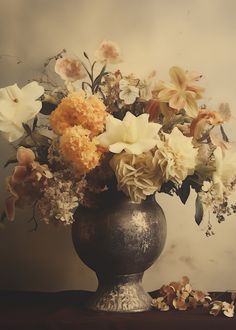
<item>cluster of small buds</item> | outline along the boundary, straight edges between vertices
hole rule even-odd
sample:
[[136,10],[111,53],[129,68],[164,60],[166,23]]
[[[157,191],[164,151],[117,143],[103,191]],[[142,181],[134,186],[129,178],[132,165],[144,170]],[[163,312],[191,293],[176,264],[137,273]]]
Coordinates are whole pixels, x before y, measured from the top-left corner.
[[224,198],[224,202],[218,205],[214,205],[213,208],[213,214],[215,214],[216,218],[218,221],[218,223],[220,223],[224,221],[226,216],[230,216],[234,213],[236,213],[236,204],[229,204],[229,203],[226,197]]

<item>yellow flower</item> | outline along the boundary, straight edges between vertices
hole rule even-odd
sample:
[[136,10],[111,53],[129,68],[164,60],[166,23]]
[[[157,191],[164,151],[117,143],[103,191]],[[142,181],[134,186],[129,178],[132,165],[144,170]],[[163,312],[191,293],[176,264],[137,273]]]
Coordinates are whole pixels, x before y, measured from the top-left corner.
[[67,128],[75,126],[80,125],[84,128],[90,130],[92,135],[94,136],[102,132],[104,128],[106,116],[107,115],[105,105],[94,95],[87,97],[86,96],[85,92],[81,90],[82,91],[77,92],[73,92],[63,99],[56,109],[52,113],[50,117],[50,123],[52,128],[55,133],[60,135],[64,133]]
[[179,67],[172,67],[169,72],[171,80],[171,82],[166,82],[160,81],[155,89],[154,93],[157,97],[158,101],[168,103],[171,108],[178,110],[184,109],[190,117],[196,117],[198,112],[198,108],[196,100],[202,97],[204,89],[194,84],[201,76],[195,73],[186,71]]
[[60,143],[60,150],[64,159],[72,163],[72,165],[79,175],[83,175],[96,167],[99,163],[102,153],[98,148],[94,140],[90,140],[90,131],[80,126],[76,126],[67,128],[61,138]]

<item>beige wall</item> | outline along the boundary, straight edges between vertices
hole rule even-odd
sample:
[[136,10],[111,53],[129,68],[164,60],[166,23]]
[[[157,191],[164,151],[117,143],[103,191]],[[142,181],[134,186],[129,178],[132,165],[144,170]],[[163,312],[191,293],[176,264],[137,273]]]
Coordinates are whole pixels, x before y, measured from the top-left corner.
[[[72,54],[80,55],[84,49],[91,55],[102,39],[107,38],[118,42],[122,48],[125,61],[121,67],[127,72],[134,71],[141,75],[147,74],[155,68],[160,77],[166,79],[169,66],[176,65],[202,72],[204,76],[203,83],[207,89],[206,99],[213,107],[221,101],[230,102],[234,115],[232,125],[225,128],[236,141],[235,122],[236,92],[236,1],[227,0],[91,0],[0,0],[0,87],[18,81],[22,83],[35,76],[46,58],[65,48]],[[178,200],[163,195],[158,198],[165,212],[168,222],[168,237],[166,247],[159,261],[145,274],[144,285],[147,290],[152,290],[171,280],[177,280],[183,275],[189,275],[195,287],[212,290],[236,289],[236,247],[235,242],[236,220],[234,216],[221,225],[215,224],[216,236],[207,239],[193,221],[194,207],[194,194],[186,206],[182,206]],[[30,225],[26,221],[30,215],[22,212],[15,222],[8,225],[5,230],[0,231],[0,288],[38,290],[95,289],[96,281],[94,274],[83,265],[75,254],[71,241],[69,228],[57,228],[41,224],[36,233],[29,233]],[[0,143],[0,166],[2,166],[11,150],[1,138]],[[3,178],[8,171],[0,171],[0,206],[3,206]],[[22,59],[22,63],[17,65],[16,58]]]

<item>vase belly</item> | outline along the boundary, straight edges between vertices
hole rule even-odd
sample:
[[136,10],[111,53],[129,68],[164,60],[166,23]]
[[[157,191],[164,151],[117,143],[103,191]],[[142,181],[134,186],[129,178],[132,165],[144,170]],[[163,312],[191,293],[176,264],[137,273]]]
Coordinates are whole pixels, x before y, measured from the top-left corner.
[[151,303],[151,298],[144,290],[141,283],[144,271],[151,266],[162,252],[166,238],[166,222],[164,214],[161,208],[156,202],[152,196],[140,204],[131,203],[128,198],[122,196],[117,198],[114,204],[109,203],[106,207],[94,210],[88,209],[79,209],[75,216],[76,220],[72,228],[72,236],[75,248],[82,261],[89,267],[96,272],[98,279],[98,289],[88,304],[88,309],[106,311],[129,312],[144,311],[150,309]]

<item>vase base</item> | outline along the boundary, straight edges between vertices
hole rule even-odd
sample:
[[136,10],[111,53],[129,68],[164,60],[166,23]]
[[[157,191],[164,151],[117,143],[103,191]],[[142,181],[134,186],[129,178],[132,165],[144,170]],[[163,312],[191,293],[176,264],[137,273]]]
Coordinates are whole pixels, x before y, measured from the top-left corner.
[[88,309],[96,311],[117,312],[141,312],[149,310],[151,307],[151,302],[152,298],[149,294],[145,292],[142,286],[142,282],[143,272],[138,274],[120,275],[114,275],[107,277],[101,276],[97,274],[98,279],[99,283],[97,290],[89,301],[87,305]]

